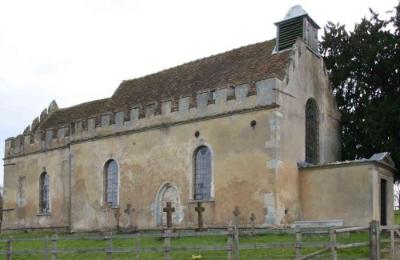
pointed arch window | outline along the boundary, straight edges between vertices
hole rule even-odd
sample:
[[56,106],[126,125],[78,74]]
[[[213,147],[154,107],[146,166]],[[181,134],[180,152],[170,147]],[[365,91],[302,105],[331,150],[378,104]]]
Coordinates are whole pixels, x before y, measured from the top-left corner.
[[115,160],[110,160],[106,163],[105,168],[104,178],[105,190],[105,201],[107,205],[113,208],[118,207],[118,189],[119,185],[118,170],[118,166]]
[[45,214],[50,212],[50,203],[49,184],[49,177],[47,173],[48,172],[44,172],[40,175],[39,182],[39,193],[40,191],[39,198],[39,205],[40,213],[44,213]]
[[212,158],[211,151],[208,147],[204,146],[200,146],[195,152],[194,157],[194,164],[195,168],[194,177],[194,200],[204,200],[211,199],[211,180],[212,182],[211,168]]
[[306,162],[314,164],[319,164],[319,111],[317,103],[314,99],[310,98],[306,104],[306,109],[305,113],[306,119],[306,136],[305,138],[306,142],[305,147],[306,145]]

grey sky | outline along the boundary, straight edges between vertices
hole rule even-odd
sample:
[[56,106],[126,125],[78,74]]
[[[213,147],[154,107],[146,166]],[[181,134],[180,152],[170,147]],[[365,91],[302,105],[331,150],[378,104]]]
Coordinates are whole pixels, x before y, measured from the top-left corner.
[[[0,0],[0,157],[4,156],[4,140],[8,137],[18,135],[54,98],[61,108],[87,101],[111,96],[122,80],[138,77],[186,62],[275,37],[275,27],[273,23],[282,19],[289,8],[299,3],[322,28],[329,21],[345,23],[348,28],[353,28],[354,24],[367,14],[369,7],[383,14],[386,10],[392,10],[398,0],[323,1],[319,0],[299,1],[284,0],[276,1],[261,1],[209,0],[195,1],[159,0],[134,1],[122,0],[70,0],[66,1],[44,0],[28,1],[8,0]],[[0,169],[0,183],[3,183],[3,167]]]

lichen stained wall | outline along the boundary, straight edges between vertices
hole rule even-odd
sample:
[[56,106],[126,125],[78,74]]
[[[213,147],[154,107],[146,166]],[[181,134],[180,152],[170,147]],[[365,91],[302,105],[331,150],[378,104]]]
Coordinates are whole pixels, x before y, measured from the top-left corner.
[[[266,152],[265,143],[270,137],[269,119],[273,116],[273,110],[261,110],[245,113],[237,114],[189,123],[163,127],[139,132],[75,144],[70,148],[73,155],[72,169],[73,189],[72,221],[74,230],[92,230],[116,227],[115,209],[108,209],[104,206],[103,173],[104,164],[110,159],[116,160],[119,166],[120,181],[119,196],[119,205],[120,209],[119,226],[126,229],[156,227],[159,208],[157,204],[157,194],[165,184],[173,185],[178,190],[182,209],[179,226],[197,226],[197,214],[194,209],[193,192],[193,152],[201,145],[207,145],[212,151],[213,185],[212,191],[213,200],[203,202],[205,221],[205,225],[226,225],[232,223],[234,207],[239,207],[241,223],[248,223],[251,213],[255,213],[258,223],[265,223],[265,194],[272,192],[271,170],[265,167],[270,155]],[[249,125],[252,119],[258,122],[254,128]],[[196,130],[200,133],[199,138],[194,137]],[[126,212],[129,203],[132,211]]]
[[[43,153],[39,153],[5,160],[4,183],[4,208],[8,210],[3,213],[3,221],[2,230],[22,228],[26,229],[58,227],[59,228],[66,228],[69,224],[69,156],[68,149],[60,149]],[[39,177],[45,170],[49,176],[50,208],[50,214],[41,214],[39,208]]]
[[351,226],[368,225],[370,221],[374,219],[380,221],[380,178],[384,178],[388,180],[387,193],[387,224],[393,224],[393,182],[392,173],[375,162],[348,162],[350,163],[337,164],[305,168],[300,170],[300,182],[301,198],[303,214],[305,220],[343,219],[345,226]]
[[340,159],[340,141],[339,137],[340,123],[340,116],[329,83],[328,75],[324,67],[323,60],[309,49],[302,40],[298,39],[292,51],[291,61],[287,71],[286,77],[277,92],[277,102],[280,106],[278,111],[275,115],[275,122],[274,126],[277,132],[277,145],[276,153],[278,162],[276,166],[276,200],[279,219],[286,213],[285,219],[289,222],[295,220],[301,220],[303,217],[300,199],[298,162],[305,162],[305,111],[307,100],[313,98],[317,102],[319,110],[319,151],[320,163],[332,162]]

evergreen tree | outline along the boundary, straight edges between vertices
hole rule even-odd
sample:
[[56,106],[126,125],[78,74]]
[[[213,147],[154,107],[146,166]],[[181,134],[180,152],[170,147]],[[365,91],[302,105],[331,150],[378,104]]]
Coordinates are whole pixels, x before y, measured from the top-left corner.
[[[355,26],[353,31],[346,30],[345,25],[329,23],[325,26],[321,44],[320,51],[325,61],[333,86],[333,90],[339,109],[342,114],[342,159],[369,158],[373,153],[386,151],[390,152],[397,168],[400,168],[400,1],[392,13],[392,17],[388,19],[381,19],[378,14],[370,10],[370,17],[362,19],[360,23]],[[400,180],[400,174],[395,177]]]

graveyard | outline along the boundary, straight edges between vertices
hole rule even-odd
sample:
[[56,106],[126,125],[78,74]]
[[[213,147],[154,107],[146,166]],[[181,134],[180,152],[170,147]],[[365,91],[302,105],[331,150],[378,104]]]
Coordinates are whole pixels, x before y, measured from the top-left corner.
[[[72,233],[28,230],[24,232],[7,232],[0,235],[0,259],[131,259],[279,259],[310,259],[314,257],[319,257],[333,259],[365,259],[379,252],[381,259],[396,259],[399,253],[400,235],[399,221],[395,226],[380,226],[377,221],[373,221],[369,226],[351,227],[347,228],[341,227],[334,228],[321,226],[307,227],[272,226],[268,227],[258,227],[254,224],[255,216],[251,214],[248,225],[241,225],[237,223],[229,227],[207,227],[203,222],[204,207],[198,202],[196,208],[198,222],[196,227],[190,228],[178,228],[173,226],[172,220],[175,210],[169,202],[163,210],[167,221],[167,227],[160,229],[134,230],[127,232],[110,231],[83,233]],[[235,219],[239,219],[240,211],[236,208],[232,213]],[[400,213],[396,212],[396,220],[400,221],[399,217]]]

